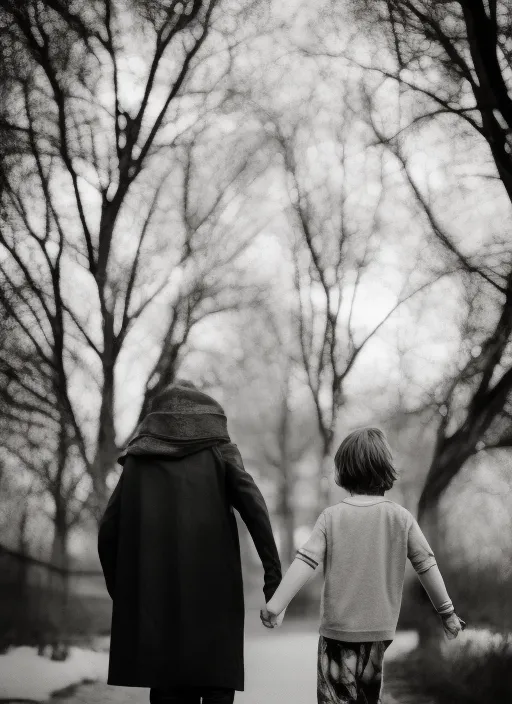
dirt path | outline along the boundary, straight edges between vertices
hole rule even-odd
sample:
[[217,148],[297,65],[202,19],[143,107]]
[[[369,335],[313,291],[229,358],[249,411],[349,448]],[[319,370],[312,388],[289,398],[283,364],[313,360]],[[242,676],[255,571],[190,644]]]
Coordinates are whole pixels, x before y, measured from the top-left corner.
[[[314,704],[316,700],[316,653],[318,638],[315,624],[292,624],[277,631],[267,631],[257,627],[253,615],[249,620],[246,639],[246,692],[236,694],[236,704]],[[147,704],[149,690],[106,686],[103,682],[82,685],[73,690],[55,697],[54,704]],[[383,704],[435,704],[427,700],[412,699],[405,683],[401,681],[399,659],[415,646],[415,634],[400,632],[386,654],[385,675],[385,693]]]

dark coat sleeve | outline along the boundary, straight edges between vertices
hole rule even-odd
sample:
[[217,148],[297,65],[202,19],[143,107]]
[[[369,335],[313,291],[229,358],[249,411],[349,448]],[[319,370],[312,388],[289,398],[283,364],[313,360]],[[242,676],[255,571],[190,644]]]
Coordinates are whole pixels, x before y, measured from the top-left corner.
[[123,474],[121,474],[118,482],[111,496],[103,516],[100,520],[98,538],[98,549],[99,557],[104,575],[107,588],[109,595],[113,598],[114,592],[118,541],[121,496]]
[[236,445],[230,443],[217,446],[226,467],[226,476],[228,492],[228,497],[234,508],[238,511],[250,534],[262,563],[264,570],[264,593],[266,601],[270,600],[280,583],[282,577],[280,560],[274,537],[266,504],[262,495],[251,476],[244,468],[241,456]]

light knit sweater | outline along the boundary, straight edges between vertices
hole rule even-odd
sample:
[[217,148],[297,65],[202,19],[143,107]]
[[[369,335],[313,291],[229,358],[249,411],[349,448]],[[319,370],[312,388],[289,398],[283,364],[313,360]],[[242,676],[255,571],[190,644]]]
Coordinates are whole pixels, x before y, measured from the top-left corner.
[[394,638],[401,604],[406,558],[410,560],[417,573],[421,574],[437,563],[432,551],[413,515],[400,505],[382,496],[352,496],[322,512],[307,543],[298,551],[297,557],[313,568],[323,564],[324,584],[322,593],[320,634],[328,638],[350,642],[390,640]]

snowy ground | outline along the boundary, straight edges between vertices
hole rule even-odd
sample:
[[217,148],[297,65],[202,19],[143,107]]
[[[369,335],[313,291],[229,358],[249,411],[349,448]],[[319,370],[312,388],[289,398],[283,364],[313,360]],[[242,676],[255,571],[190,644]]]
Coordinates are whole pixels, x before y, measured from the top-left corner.
[[[93,682],[59,697],[59,704],[141,704],[148,701],[148,690],[105,686],[108,660],[108,639],[96,643],[96,648],[103,648],[102,652],[73,648],[67,662],[54,662],[38,656],[33,648],[18,648],[0,658],[0,699],[45,701],[55,692],[81,682]],[[316,700],[316,654],[318,635],[314,624],[285,624],[279,631],[270,631],[257,626],[257,613],[248,614],[246,645],[246,691],[237,695],[236,704],[277,704],[283,702],[298,704],[309,704]],[[488,632],[467,630],[457,641],[447,643],[447,653],[456,653],[458,648],[469,641],[476,650],[487,649],[493,641]],[[405,654],[417,646],[416,632],[399,632],[385,655],[388,662]],[[387,698],[386,703],[391,704],[392,700]]]
[[64,662],[54,662],[45,657],[38,657],[36,648],[21,647],[12,650],[5,655],[0,656],[0,699],[10,699],[39,701],[45,701],[55,692],[63,689],[79,682],[88,681],[105,681],[106,677],[108,657],[106,653],[76,648],[72,648],[68,659]]

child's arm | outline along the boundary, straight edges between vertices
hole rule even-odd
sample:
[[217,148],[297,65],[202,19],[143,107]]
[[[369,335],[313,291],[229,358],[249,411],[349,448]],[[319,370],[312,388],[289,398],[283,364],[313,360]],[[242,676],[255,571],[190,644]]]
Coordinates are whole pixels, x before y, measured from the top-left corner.
[[292,562],[278,588],[266,606],[266,611],[271,618],[277,616],[286,609],[293,598],[315,573],[315,567],[297,558]]
[[433,605],[437,612],[441,617],[444,631],[449,639],[456,638],[459,632],[464,629],[465,623],[461,621],[455,612],[452,602],[449,597],[445,584],[437,564],[435,564],[422,573],[418,574],[421,583],[428,595]]
[[455,638],[465,625],[457,616],[447,590],[433,553],[417,522],[414,519],[409,531],[408,542],[408,556],[418,575],[419,580],[427,593],[436,611],[441,617],[444,630],[449,639]]
[[318,566],[324,561],[326,548],[326,518],[323,512],[317,521],[309,540],[302,548],[298,550],[297,555],[287,571],[280,585],[261,613],[262,622],[269,627],[280,625],[284,611],[293,598],[298,592],[314,574]]
[[441,615],[448,615],[454,612],[454,608],[452,602],[449,597],[445,584],[437,564],[434,564],[425,571],[418,574],[418,578],[428,595],[436,611]]

